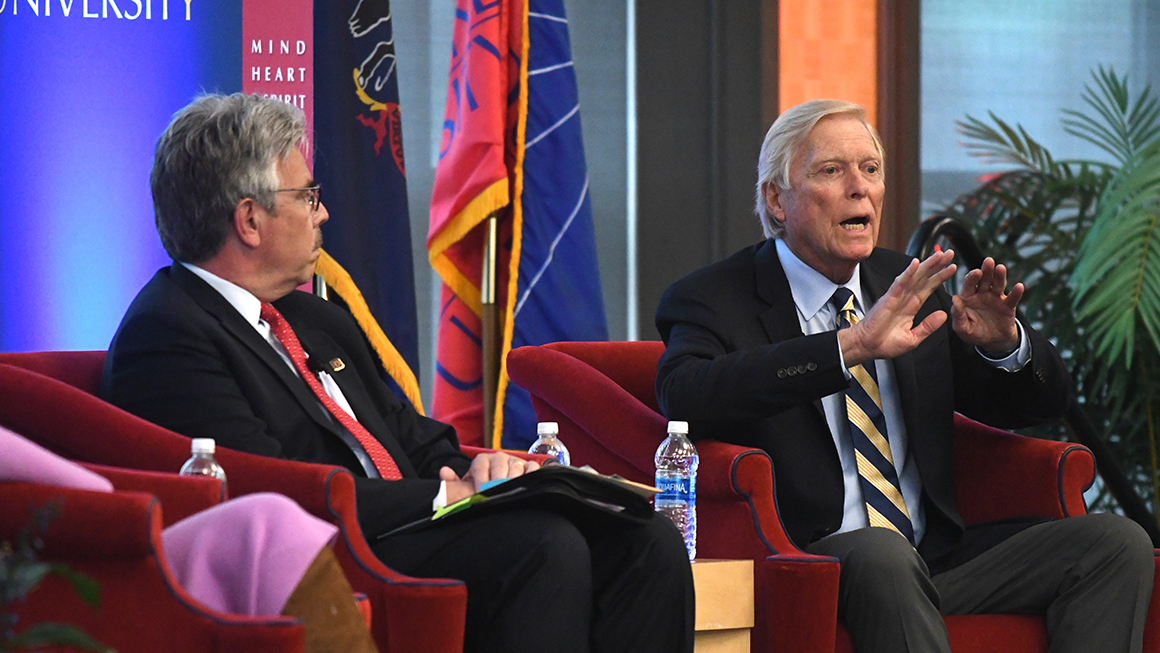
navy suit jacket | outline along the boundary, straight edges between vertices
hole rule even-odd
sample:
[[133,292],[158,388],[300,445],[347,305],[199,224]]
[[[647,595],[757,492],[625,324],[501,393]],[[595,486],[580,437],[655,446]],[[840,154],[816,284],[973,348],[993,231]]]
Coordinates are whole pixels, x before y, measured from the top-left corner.
[[314,365],[338,358],[346,364],[342,371],[327,370],[342,390],[359,420],[394,457],[403,475],[401,482],[367,478],[357,458],[342,438],[341,431],[307,385],[218,292],[182,265],[161,269],[133,300],[110,346],[102,380],[103,397],[133,414],[187,436],[214,438],[219,446],[262,455],[345,467],[355,474],[360,524],[368,539],[431,513],[431,503],[439,488],[438,469],[445,464],[463,475],[471,461],[460,452],[453,427],[420,416],[411,405],[397,399],[378,375],[378,368],[361,332],[347,311],[309,294],[296,291],[273,303],[294,330]]
[[[841,367],[836,331],[806,336],[801,330],[790,288],[772,239],[754,245],[676,281],[662,296],[655,322],[668,347],[658,363],[657,390],[659,405],[669,418],[689,421],[695,438],[711,438],[766,450],[773,460],[779,513],[789,535],[800,548],[837,530],[842,523],[844,490],[839,458],[822,409],[820,398],[846,389],[848,383]],[[1055,419],[1066,409],[1070,385],[1066,370],[1052,344],[1025,324],[1032,348],[1031,362],[1015,374],[991,367],[952,331],[948,321],[913,351],[892,360],[911,450],[922,480],[928,526],[919,550],[930,561],[950,553],[965,531],[955,503],[953,479],[953,412],[996,426],[1014,428]],[[869,302],[876,301],[913,259],[878,248],[861,264],[862,287]],[[914,320],[916,324],[936,309],[950,312],[951,298],[940,288],[927,300]]]

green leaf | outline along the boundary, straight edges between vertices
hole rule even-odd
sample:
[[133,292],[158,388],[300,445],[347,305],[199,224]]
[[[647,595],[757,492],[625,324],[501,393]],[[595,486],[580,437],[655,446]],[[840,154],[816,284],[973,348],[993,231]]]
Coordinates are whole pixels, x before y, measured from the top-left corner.
[[68,580],[76,593],[86,604],[96,610],[100,610],[100,591],[98,583],[91,577],[83,573],[77,571],[66,565],[58,564],[52,566],[52,572]]
[[3,599],[7,602],[26,595],[35,590],[46,576],[52,571],[52,565],[33,561],[17,561],[8,569],[8,576],[4,584]]
[[29,627],[12,641],[13,650],[41,648],[47,646],[67,646],[75,649],[113,653],[113,649],[102,644],[94,639],[82,630],[73,625],[48,622],[44,622]]
[[1143,150],[1160,135],[1160,107],[1149,86],[1133,102],[1130,96],[1127,77],[1119,78],[1111,68],[1104,70],[1101,66],[1098,71],[1092,73],[1099,93],[1087,84],[1081,98],[1086,104],[1097,112],[1102,121],[1077,111],[1066,109],[1062,112],[1066,117],[1062,122],[1066,132],[1091,143],[1108,153],[1122,166]]
[[990,118],[997,125],[998,130],[975,118],[967,116],[965,121],[957,122],[960,133],[968,139],[964,145],[972,155],[990,163],[1011,163],[1034,170],[1045,171],[1048,167],[1043,160],[1042,149],[1035,141],[1028,136],[1021,126],[1013,128],[993,114],[989,113]]
[[1110,357],[1106,365],[1122,364],[1130,367],[1136,347],[1136,324],[1144,327],[1154,352],[1160,353],[1160,286],[1156,281],[1160,276],[1160,148],[1151,148],[1142,155],[1134,157],[1110,183],[1100,203],[1100,208],[1081,247],[1073,281],[1075,290],[1074,307],[1081,321],[1086,321],[1099,351]]

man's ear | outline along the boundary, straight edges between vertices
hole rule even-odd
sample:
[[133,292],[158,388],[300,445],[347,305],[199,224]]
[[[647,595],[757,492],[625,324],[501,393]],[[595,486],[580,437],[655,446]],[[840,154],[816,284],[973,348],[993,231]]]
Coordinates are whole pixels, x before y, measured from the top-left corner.
[[772,217],[776,220],[784,223],[786,219],[784,210],[781,201],[781,190],[776,183],[771,181],[763,185],[763,196],[767,210]]
[[260,229],[260,222],[265,215],[265,210],[253,198],[244,198],[238,202],[235,208],[232,225],[235,236],[246,246],[252,248],[257,248],[261,242]]

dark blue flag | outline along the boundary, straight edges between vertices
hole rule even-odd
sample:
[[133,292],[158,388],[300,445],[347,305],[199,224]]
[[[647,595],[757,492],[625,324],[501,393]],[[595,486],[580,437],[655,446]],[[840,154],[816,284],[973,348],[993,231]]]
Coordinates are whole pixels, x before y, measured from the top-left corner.
[[330,0],[314,4],[314,177],[324,188],[323,199],[331,218],[323,227],[325,253],[316,270],[356,317],[388,373],[409,400],[422,412],[416,373],[418,366],[417,320],[393,30],[388,0]]

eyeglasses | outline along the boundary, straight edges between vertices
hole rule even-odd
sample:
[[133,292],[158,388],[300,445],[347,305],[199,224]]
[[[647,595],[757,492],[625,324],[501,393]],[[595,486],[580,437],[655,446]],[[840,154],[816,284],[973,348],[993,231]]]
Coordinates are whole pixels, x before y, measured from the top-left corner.
[[312,212],[317,211],[321,204],[320,196],[321,192],[321,185],[314,185],[314,186],[294,188],[277,189],[273,192],[303,192],[310,193],[306,199],[310,206]]

